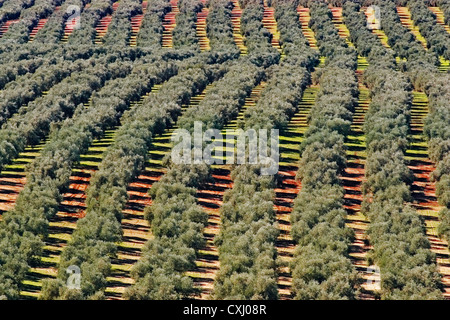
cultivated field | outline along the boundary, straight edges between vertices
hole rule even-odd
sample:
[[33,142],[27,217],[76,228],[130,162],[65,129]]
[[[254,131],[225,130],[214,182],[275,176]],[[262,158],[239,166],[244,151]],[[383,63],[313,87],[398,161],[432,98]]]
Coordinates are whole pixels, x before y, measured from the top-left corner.
[[[450,299],[450,0],[376,0],[370,1],[314,0],[0,0],[0,299],[75,299],[144,300],[215,299],[323,300],[346,299]],[[229,140],[238,138],[241,130],[279,130],[279,161],[276,175],[262,175],[264,164],[233,164],[226,161],[238,152]],[[176,163],[171,155],[175,145],[172,139],[181,128],[192,134],[200,121],[206,129],[214,129],[223,136],[215,139],[214,163]]]

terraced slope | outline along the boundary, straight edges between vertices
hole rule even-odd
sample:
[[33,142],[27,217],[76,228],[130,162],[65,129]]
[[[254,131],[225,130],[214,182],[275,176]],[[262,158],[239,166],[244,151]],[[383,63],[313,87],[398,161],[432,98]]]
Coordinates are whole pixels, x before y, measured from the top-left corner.
[[[199,257],[196,262],[197,266],[196,270],[188,273],[194,280],[197,286],[201,291],[200,299],[208,299],[213,289],[214,282],[216,273],[220,267],[217,248],[214,244],[214,237],[218,235],[221,221],[219,209],[222,205],[224,192],[234,186],[230,175],[231,167],[226,165],[213,165],[212,182],[208,183],[202,188],[198,189],[197,196],[198,202],[209,215],[208,225],[204,228],[204,234],[206,241],[206,246],[199,251]],[[255,106],[267,83],[263,82],[253,88],[249,96],[246,97],[244,105],[241,108],[237,117],[224,126],[222,134],[224,137],[227,131],[233,131],[237,129],[237,122],[242,119],[245,111],[249,108]],[[233,152],[232,148],[227,148],[226,152]]]
[[204,7],[203,7],[202,11],[198,13],[197,18],[196,30],[198,39],[199,39],[199,43],[201,51],[206,51],[211,49],[209,44],[209,40],[207,36],[206,27],[206,19],[208,15],[209,11],[209,10],[206,6]]
[[118,0],[117,2],[113,3],[112,7],[113,9],[113,13],[109,15],[107,15],[101,19],[96,27],[96,31],[95,44],[102,44],[102,38],[106,35],[108,28],[108,27],[112,20],[112,15],[117,9],[119,5],[119,4]]
[[279,171],[280,181],[279,186],[275,188],[276,198],[274,202],[274,209],[276,213],[276,220],[280,230],[280,234],[276,242],[277,253],[280,261],[280,267],[278,281],[278,288],[280,299],[288,299],[292,298],[291,289],[292,278],[289,263],[292,259],[293,253],[295,246],[291,234],[290,215],[294,201],[301,188],[301,182],[296,179],[296,174],[298,170],[299,152],[299,148],[308,125],[307,118],[312,107],[314,105],[319,87],[316,85],[312,85],[304,91],[302,99],[298,106],[298,110],[295,115],[291,118],[286,131],[280,133],[280,167]]
[[136,15],[131,18],[131,34],[129,42],[129,45],[133,47],[138,45],[137,44],[137,36],[139,32],[140,27],[142,23],[142,20],[147,9],[148,5],[148,1],[143,1],[142,4],[142,13]]
[[[414,24],[414,22],[411,17],[411,13],[407,7],[397,7],[397,11],[401,21],[402,25],[406,27],[415,37],[422,45],[424,49],[428,50],[428,45],[426,40],[421,34],[418,26]],[[439,71],[446,72],[450,67],[450,61],[446,60],[441,56],[439,57],[440,63]]]
[[237,0],[232,0],[234,6],[233,9],[231,13],[232,14],[231,18],[233,27],[233,35],[236,46],[240,49],[241,53],[241,55],[246,55],[247,53],[247,49],[244,43],[244,38],[241,33],[240,30],[240,24],[242,12],[242,9],[240,8],[239,1]]
[[178,5],[177,7],[178,0],[172,0],[171,2],[172,8],[171,12],[167,13],[164,17],[163,22],[164,31],[163,32],[162,43],[162,47],[168,48],[172,48],[173,44],[172,39],[172,32],[176,25],[176,21],[175,18],[176,16],[179,12]]
[[[358,104],[354,111],[351,129],[351,133],[347,138],[345,144],[347,148],[347,167],[343,176],[341,177],[345,192],[345,202],[344,206],[348,214],[346,224],[349,228],[352,228],[355,234],[355,238],[351,248],[352,263],[360,274],[362,291],[360,299],[374,299],[373,291],[373,287],[369,287],[367,280],[369,279],[379,281],[379,275],[374,275],[368,271],[367,253],[371,249],[365,232],[368,227],[369,221],[361,212],[361,206],[363,198],[361,189],[364,178],[364,168],[366,155],[365,150],[365,138],[363,128],[365,115],[368,110],[370,99],[370,94],[369,89],[363,84],[363,76],[364,70],[368,67],[368,63],[365,57],[358,56],[357,72],[359,95]],[[331,9],[333,17],[333,21],[338,31],[340,37],[346,40],[346,43],[350,46],[355,46],[349,39],[350,33],[343,20],[342,8],[335,7]]]
[[439,211],[441,208],[437,202],[435,184],[430,179],[430,174],[435,170],[435,166],[429,158],[427,144],[423,131],[424,123],[425,118],[429,112],[427,96],[422,92],[413,91],[413,103],[411,111],[411,135],[412,141],[410,147],[406,153],[406,159],[410,161],[408,166],[412,171],[414,175],[414,181],[411,187],[412,193],[414,200],[413,204],[419,214],[423,217],[426,228],[426,233],[431,245],[431,251],[436,253],[438,269],[442,276],[442,282],[444,286],[444,295],[446,299],[450,299],[450,253],[447,241],[438,237],[437,228],[439,221]]
[[271,43],[273,47],[277,49],[283,57],[282,50],[280,43],[280,33],[277,29],[277,24],[275,20],[274,15],[275,9],[272,7],[267,6],[267,1],[264,1],[264,16],[262,20],[262,22],[264,26],[272,35]]
[[445,19],[444,14],[440,8],[438,7],[428,7],[436,16],[436,20],[438,24],[442,25],[445,29],[446,31],[450,33],[450,26],[445,23]]
[[[167,171],[162,163],[164,156],[170,152],[171,148],[171,137],[173,132],[178,126],[173,126],[162,135],[155,137],[149,152],[149,158],[145,170],[129,185],[127,190],[129,198],[123,211],[122,228],[124,233],[123,242],[120,244],[117,259],[112,259],[112,272],[111,276],[107,278],[108,282],[108,286],[106,292],[108,299],[121,299],[124,291],[129,285],[133,283],[130,273],[132,267],[141,258],[141,250],[147,241],[152,238],[150,227],[144,216],[144,209],[151,204],[151,199],[148,192],[152,186]],[[183,111],[187,108],[192,107],[200,103],[207,91],[211,86],[210,84],[202,93],[191,98],[189,105],[183,107]],[[157,86],[152,90],[153,94],[161,86]],[[138,108],[143,99],[134,106]]]

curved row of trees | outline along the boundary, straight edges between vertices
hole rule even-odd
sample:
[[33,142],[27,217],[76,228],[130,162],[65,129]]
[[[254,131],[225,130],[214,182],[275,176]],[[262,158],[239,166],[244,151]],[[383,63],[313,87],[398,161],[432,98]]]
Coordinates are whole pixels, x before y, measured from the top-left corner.
[[[277,27],[280,32],[280,37],[282,49],[286,56],[281,63],[281,69],[274,68],[275,78],[280,77],[280,82],[287,81],[294,81],[294,78],[287,78],[289,66],[294,69],[302,71],[295,80],[304,82],[304,67],[310,72],[318,62],[319,55],[314,49],[310,48],[307,40],[303,35],[294,3],[280,3],[276,5],[275,15],[277,23]],[[286,127],[289,120],[295,112],[297,103],[295,99],[290,98],[283,96],[286,94],[290,95],[291,93],[280,91],[278,96],[271,91],[276,89],[271,87],[268,91],[270,95],[261,100],[261,108],[249,108],[244,114],[245,125],[254,129],[265,128],[276,128],[281,129]],[[296,97],[303,92],[303,89],[294,93]],[[265,103],[272,104],[277,107],[269,108]],[[295,88],[302,88],[298,83]]]
[[440,8],[443,12],[444,16],[444,22],[448,25],[450,26],[450,1],[446,0],[438,0],[437,3]]
[[29,8],[22,11],[18,22],[11,25],[9,28],[7,33],[3,35],[1,39],[0,38],[1,43],[5,43],[12,42],[17,44],[21,44],[26,43],[29,39],[30,33],[37,24],[41,18],[44,18],[48,16],[54,11],[55,7],[61,4],[64,0],[35,0],[34,5]]
[[134,15],[142,13],[142,0],[121,0],[117,9],[112,15],[112,19],[108,27],[106,35],[101,39],[103,44],[110,46],[123,47],[128,46],[131,35],[131,19]]
[[9,1],[5,3],[1,8],[0,6],[0,24],[6,22],[6,21],[19,18],[22,11],[35,4],[35,0],[18,0],[16,1]]
[[59,10],[54,12],[49,18],[47,22],[42,29],[38,31],[33,41],[40,44],[50,44],[48,43],[56,44],[59,42],[64,33],[65,27],[68,22],[67,19],[75,13],[74,10],[69,10],[77,7],[83,10],[86,5],[92,0],[66,0],[61,6]]
[[[127,291],[126,297],[132,299],[179,299],[191,296],[196,293],[192,280],[183,273],[194,269],[198,251],[204,243],[203,230],[207,223],[208,216],[196,202],[196,189],[207,181],[210,174],[210,166],[203,162],[202,164],[183,164],[169,163],[169,169],[159,182],[155,183],[150,191],[152,198],[152,205],[146,208],[145,213],[151,224],[152,234],[156,237],[147,243],[141,259],[132,271],[136,284]],[[260,80],[263,74],[261,69],[246,61],[242,61],[234,64],[225,75],[207,91],[205,96],[198,106],[188,108],[178,121],[177,126],[193,131],[195,121],[202,121],[206,128],[215,128],[220,130],[226,122],[236,116],[246,97]]]
[[85,10],[81,13],[81,18],[82,22],[79,29],[75,29],[72,33],[68,39],[68,43],[74,45],[93,45],[96,34],[96,30],[95,28],[101,19],[108,14],[112,14],[113,10],[112,6],[113,0],[96,0],[91,3],[90,7]]
[[346,149],[344,143],[345,138],[350,131],[353,112],[357,102],[358,90],[356,75],[357,55],[354,48],[348,46],[338,33],[333,23],[330,9],[322,2],[315,2],[310,5],[311,20],[309,25],[315,33],[321,54],[326,57],[326,65],[319,73],[320,89],[315,103],[308,118],[309,126],[301,145],[301,157],[298,174],[303,187],[294,202],[293,210],[291,214],[292,236],[297,245],[291,265],[292,275],[292,290],[295,299],[354,299],[356,294],[357,275],[349,256],[349,248],[353,238],[353,231],[345,226],[344,192],[339,175],[343,173],[346,166]]
[[43,64],[45,60],[40,57],[36,57],[28,60],[23,60],[16,62],[16,61],[9,63],[2,64],[2,68],[0,71],[0,90],[4,88],[7,83],[14,81],[20,76],[24,75],[28,73],[33,73]]
[[0,94],[1,99],[0,106],[0,124],[3,124],[16,113],[25,105],[41,96],[43,92],[48,90],[59,83],[66,78],[70,76],[72,72],[80,71],[89,66],[85,60],[69,61],[63,59],[53,58],[49,60],[38,59],[40,60],[24,60],[29,63],[30,68],[35,68],[35,62],[43,63],[35,73],[29,73],[16,79],[16,81],[8,83]]
[[411,13],[411,16],[415,23],[419,28],[420,32],[426,39],[428,48],[448,60],[450,59],[450,35],[443,26],[437,23],[436,15],[428,9],[423,0],[409,0],[407,5]]
[[264,7],[263,0],[249,0],[242,8],[244,9],[241,18],[241,25],[240,29],[244,39],[244,43],[248,50],[248,57],[254,64],[265,67],[278,63],[280,58],[280,53],[271,44],[272,35],[263,25],[262,21],[264,13]]
[[[223,205],[221,209],[221,230],[215,241],[219,251],[220,270],[216,277],[213,295],[215,299],[278,299],[277,274],[277,254],[275,243],[279,232],[276,226],[274,207],[276,176],[261,176],[261,166],[244,164],[236,167],[232,172],[233,188],[225,192]],[[287,53],[280,65],[272,68],[267,85],[256,105],[246,110],[243,119],[238,125],[244,129],[284,129],[295,112],[304,90],[311,80],[309,71],[317,62],[317,55],[308,45],[302,34],[294,4],[280,4],[276,8],[275,14],[281,35],[283,49]]]
[[116,64],[115,61],[121,61],[123,57],[111,55],[94,58],[84,61],[80,61],[81,66],[80,71],[75,72],[56,85],[51,88],[45,96],[40,97],[27,105],[26,112],[18,114],[3,125],[0,131],[0,167],[2,168],[16,157],[24,149],[26,145],[34,145],[40,141],[49,131],[52,124],[72,116],[79,104],[86,102],[92,93],[103,86],[106,80],[113,78],[122,77],[128,73],[131,68],[122,68],[120,63]]
[[[347,3],[344,10],[345,20],[349,27],[351,35],[358,47],[361,45],[361,53],[366,53],[372,65],[365,71],[364,81],[371,91],[372,100],[365,118],[364,131],[366,135],[367,157],[365,168],[366,180],[363,185],[364,200],[361,211],[370,219],[368,233],[373,249],[369,256],[369,262],[378,264],[381,272],[381,298],[386,299],[437,299],[442,298],[440,290],[440,278],[435,266],[435,256],[430,250],[430,245],[426,237],[423,223],[417,213],[408,202],[412,201],[409,185],[412,181],[413,176],[406,163],[404,155],[409,143],[410,110],[412,102],[411,85],[407,77],[395,69],[394,58],[389,49],[385,49],[372,33],[364,26],[366,22],[364,14],[360,13],[358,5]],[[386,24],[382,26],[406,35],[398,38],[399,44],[389,39],[397,53],[413,59],[419,55],[426,59],[424,50],[420,45],[421,53],[404,50],[405,38],[417,47],[417,41],[399,30],[401,26]],[[388,13],[382,8],[383,17],[392,22],[397,20],[393,17],[387,18],[392,12]]]
[[[68,298],[75,294],[74,298],[102,298],[107,283],[106,278],[110,271],[110,258],[114,256],[117,250],[117,245],[122,239],[122,231],[121,227],[122,211],[128,198],[127,191],[127,186],[144,166],[152,140],[153,136],[160,133],[175,120],[181,109],[181,105],[189,101],[190,97],[221,73],[221,69],[187,61],[179,75],[172,78],[164,84],[157,93],[152,94],[143,101],[143,105],[126,113],[122,120],[122,125],[116,134],[114,143],[107,151],[98,171],[93,176],[90,187],[87,192],[87,212],[85,217],[80,220],[71,240],[61,256],[59,278],[66,278],[65,268],[73,264],[81,267],[83,278],[81,291],[73,291],[65,289],[61,281],[52,281],[46,284],[42,299]],[[93,245],[97,250],[92,250]]]
[[[52,123],[52,133],[50,137],[56,143],[49,143],[42,155],[29,169],[30,173],[27,177],[27,184],[17,200],[15,208],[5,214],[1,223],[0,240],[2,244],[0,259],[2,267],[0,273],[1,282],[0,293],[8,298],[18,298],[21,283],[30,266],[39,259],[43,244],[42,240],[47,232],[48,223],[47,219],[56,213],[61,199],[60,191],[68,181],[70,174],[70,161],[76,161],[76,157],[70,159],[70,152],[75,152],[86,147],[86,143],[78,144],[76,140],[90,135],[76,129],[64,136],[67,130],[58,130],[56,123],[75,113],[72,119],[65,121],[61,127],[65,128],[78,119],[84,119],[85,122],[102,119],[102,115],[93,116],[91,112],[88,121],[82,116],[84,107],[82,103],[87,102],[93,91],[102,87],[107,79],[120,77],[130,72],[132,65],[128,62],[116,62],[106,59],[88,61],[90,67],[80,72],[75,73],[60,84],[52,88],[46,96],[29,105],[28,110],[25,114],[10,120],[0,132],[2,163],[15,157],[23,149],[25,145],[37,143],[49,130]],[[108,101],[100,105],[107,109],[112,101],[108,97]],[[71,147],[65,145],[59,149],[62,140]]]
[[197,17],[198,13],[203,9],[203,3],[199,0],[178,0],[178,7],[180,12],[176,16],[176,25],[172,33],[173,45],[174,48],[185,48],[190,49],[195,51],[199,51],[200,49],[198,41],[196,27]]
[[143,18],[140,30],[137,36],[137,46],[143,47],[160,48],[162,45],[162,38],[164,29],[163,24],[163,20],[165,15],[170,12],[172,8],[169,0],[148,0],[147,11]]
[[233,28],[231,18],[231,12],[233,8],[232,0],[209,0],[209,11],[206,22],[206,30],[212,52],[216,54],[219,61],[226,59],[234,59],[240,56],[240,51],[234,42],[233,33]]

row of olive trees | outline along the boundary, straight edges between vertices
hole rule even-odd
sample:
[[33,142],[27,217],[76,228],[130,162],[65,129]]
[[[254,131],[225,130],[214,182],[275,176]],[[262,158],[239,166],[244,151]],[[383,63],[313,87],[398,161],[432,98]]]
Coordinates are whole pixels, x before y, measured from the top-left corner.
[[[409,135],[410,112],[412,101],[411,84],[406,76],[396,70],[393,52],[389,49],[384,48],[374,35],[365,26],[366,20],[358,5],[347,3],[344,8],[345,21],[350,30],[351,36],[361,53],[367,56],[371,65],[365,72],[364,81],[371,91],[371,101],[368,112],[365,118],[364,131],[366,135],[367,157],[365,168],[366,180],[363,185],[364,200],[362,210],[371,221],[367,232],[374,247],[369,256],[369,262],[378,264],[381,271],[381,297],[385,299],[441,299],[439,275],[436,270],[435,257],[429,249],[430,245],[426,237],[422,221],[417,213],[407,202],[411,202],[411,193],[409,187],[413,177],[406,163],[404,155],[409,143],[408,139]],[[394,17],[386,17],[397,13],[391,10],[382,10],[383,16],[390,21],[396,21]],[[426,58],[424,50],[421,54],[410,50],[408,58],[420,57]],[[391,40],[390,40],[397,54],[408,54]],[[402,33],[400,26],[388,24],[384,26]],[[405,44],[406,39],[416,45],[413,38],[399,38],[400,43]]]
[[45,61],[42,57],[38,56],[37,57],[25,60],[16,61],[8,63],[2,64],[2,68],[0,71],[0,90],[4,88],[7,83],[15,81],[19,77],[26,74],[30,73],[34,73]]
[[[191,296],[196,293],[192,280],[183,273],[194,269],[198,251],[204,243],[203,230],[207,223],[207,215],[197,203],[196,198],[196,189],[206,182],[210,175],[210,167],[206,163],[189,165],[168,162],[168,172],[151,189],[152,205],[146,208],[145,213],[151,224],[152,232],[156,237],[147,243],[141,259],[132,271],[136,284],[127,291],[126,297],[132,299],[179,299]],[[232,65],[223,78],[219,80],[207,91],[205,96],[198,106],[188,108],[178,121],[177,126],[193,131],[194,121],[202,121],[206,128],[221,129],[225,123],[236,116],[246,97],[263,76],[262,70],[245,60]]]
[[103,44],[110,46],[119,47],[125,47],[128,45],[131,34],[131,18],[137,14],[142,13],[142,0],[121,0],[117,9],[113,14],[111,22],[108,26],[107,32],[105,36],[101,39]]
[[162,39],[164,28],[162,23],[165,15],[170,12],[172,8],[169,0],[149,0],[147,7],[147,11],[143,18],[142,22],[137,38],[137,45],[141,47],[145,47],[160,48],[162,44]]
[[446,0],[437,0],[437,4],[443,12],[444,16],[444,20],[446,24],[450,26],[450,1]]
[[280,58],[280,53],[271,44],[272,35],[263,25],[262,21],[264,13],[264,9],[263,0],[252,0],[245,4],[245,10],[242,11],[240,31],[244,38],[244,43],[248,50],[248,55],[250,60],[257,65],[265,67],[278,63]]
[[444,57],[446,59],[450,59],[450,35],[443,26],[437,23],[435,14],[428,9],[423,0],[409,0],[407,4],[411,14],[411,16],[415,23],[419,28],[420,32],[426,39],[428,48],[439,55]]
[[[32,70],[30,68],[36,68],[35,63],[43,63],[36,72],[27,74],[16,79],[16,81],[8,83],[4,88],[0,94],[1,98],[0,105],[0,124],[3,124],[16,113],[21,110],[22,106],[25,105],[41,96],[43,92],[48,90],[70,76],[72,72],[80,71],[85,67],[89,66],[85,60],[69,61],[55,57],[50,59],[35,59],[25,60],[22,62],[29,62],[30,69],[24,71]],[[11,79],[16,72],[21,70],[16,70],[12,69]],[[4,71],[7,73],[9,68],[5,68]]]
[[233,59],[239,57],[240,51],[234,42],[233,33],[233,28],[231,20],[231,12],[233,8],[232,0],[211,0],[209,3],[209,11],[206,22],[206,30],[212,52],[217,56],[217,60],[221,61],[225,59]]
[[90,0],[66,0],[61,6],[59,10],[54,12],[50,17],[42,29],[38,31],[33,41],[40,44],[57,44],[60,40],[64,33],[66,23],[74,23],[68,20],[68,18],[72,16],[77,10],[73,8],[80,8],[82,11],[86,5],[86,4],[90,3]]
[[197,15],[201,11],[203,7],[203,3],[199,0],[179,0],[178,2],[179,12],[176,16],[176,25],[173,31],[172,35],[174,48],[185,48],[190,49],[196,51],[200,51],[196,29]]
[[[0,293],[8,298],[18,298],[22,281],[27,271],[39,257],[43,244],[42,240],[47,232],[48,223],[47,219],[56,213],[60,199],[59,191],[68,175],[66,166],[68,161],[77,159],[70,159],[58,158],[71,149],[66,147],[59,149],[53,149],[51,142],[41,158],[30,169],[25,189],[20,194],[14,209],[6,213],[2,222],[0,237],[1,245],[0,273],[1,283]],[[104,57],[85,61],[86,66],[49,90],[47,95],[29,104],[27,112],[12,119],[0,130],[0,149],[2,166],[9,162],[21,152],[26,145],[35,144],[42,138],[51,131],[51,139],[57,139],[58,128],[63,120],[71,117],[77,119],[84,108],[83,103],[87,102],[92,93],[102,87],[108,79],[115,78],[130,72],[131,68],[131,62],[119,62],[123,59],[111,59],[111,57]],[[78,137],[76,132],[64,137],[69,142]],[[85,146],[75,143],[71,148],[81,148]],[[75,120],[65,120],[63,128]]]
[[[231,175],[234,184],[232,189],[226,191],[221,212],[221,230],[215,241],[219,251],[220,270],[216,277],[213,295],[215,299],[278,299],[277,276],[277,254],[275,243],[279,232],[276,226],[274,208],[275,188],[277,180],[276,176],[261,176],[260,165],[244,165],[234,168]],[[310,81],[310,71],[317,62],[317,54],[309,46],[302,34],[298,16],[293,5],[280,3],[276,8],[275,14],[281,35],[281,43],[286,55],[279,66],[272,67],[267,85],[255,106],[247,109],[238,124],[242,129],[284,129],[296,111],[304,90]]]
[[[102,135],[106,129],[117,125],[121,116],[131,103],[150,90],[153,85],[162,81],[175,74],[177,69],[173,63],[167,63],[158,59],[149,63],[135,65],[128,76],[111,80],[100,90],[93,95],[89,107],[84,110],[82,106],[73,117],[65,121],[55,130],[50,134],[49,141],[42,150],[40,156],[29,168],[28,180],[24,190],[19,197],[15,209],[16,214],[21,214],[19,210],[36,211],[39,207],[33,208],[28,199],[34,199],[40,203],[50,203],[54,205],[45,211],[45,217],[51,217],[56,213],[61,200],[61,195],[68,186],[73,165],[79,161],[81,155],[87,151],[94,139]],[[62,255],[60,265],[64,266],[65,258],[75,250],[71,242]],[[80,231],[75,232],[74,239],[88,232],[79,227]],[[89,275],[95,278],[97,270],[92,274],[85,272],[87,286],[89,286]],[[36,185],[43,185],[38,181],[45,181],[43,188],[46,193],[41,193]],[[79,252],[76,259],[82,259],[85,253]],[[92,244],[96,249],[101,250],[101,246]],[[113,236],[112,230],[108,230],[108,236]],[[100,226],[107,231],[109,225]],[[84,244],[90,244],[89,240],[85,239]],[[130,65],[126,62],[125,66],[131,69]],[[87,289],[90,295],[95,294]]]
[[[115,66],[114,62],[120,60],[128,60],[130,56],[123,56],[115,54],[105,55],[95,56],[87,60],[81,60],[75,63],[72,69],[73,73],[49,89],[48,93],[30,102],[23,112],[18,113],[3,125],[0,131],[0,169],[8,164],[22,152],[26,145],[34,145],[40,141],[49,131],[51,126],[67,117],[71,117],[80,103],[86,102],[92,92],[103,86],[105,81],[112,78],[122,77],[130,71],[125,68],[110,69],[109,64]],[[6,107],[14,107],[13,103]]]
[[34,5],[35,1],[33,0],[18,0],[16,1],[8,1],[1,7],[0,8],[0,24],[5,22],[8,20],[16,19],[20,17],[21,12],[25,9],[33,5]]
[[0,40],[2,44],[12,43],[21,44],[26,43],[29,39],[30,33],[37,24],[40,19],[47,17],[54,11],[55,7],[61,5],[62,0],[35,0],[34,5],[29,8],[22,11],[19,18],[18,22],[13,24],[9,27],[8,32],[2,36]]
[[310,4],[311,21],[310,26],[315,33],[321,54],[326,57],[326,64],[323,70],[318,71],[320,88],[317,98],[308,117],[309,126],[301,145],[301,157],[298,174],[303,187],[294,202],[293,210],[291,214],[292,236],[297,245],[291,265],[292,275],[292,289],[295,299],[354,299],[356,295],[357,274],[350,260],[349,252],[353,234],[352,230],[345,226],[344,193],[340,177],[346,166],[346,149],[344,142],[351,129],[352,117],[358,95],[358,86],[355,74],[357,55],[354,48],[348,46],[338,34],[332,20],[331,12],[324,2],[315,2]]
[[113,0],[97,0],[93,1],[89,7],[81,13],[81,21],[80,28],[74,30],[68,39],[68,43],[76,46],[83,45],[87,45],[91,46],[93,44],[96,34],[96,30],[95,28],[101,19],[108,14],[112,14],[113,10],[112,6]]

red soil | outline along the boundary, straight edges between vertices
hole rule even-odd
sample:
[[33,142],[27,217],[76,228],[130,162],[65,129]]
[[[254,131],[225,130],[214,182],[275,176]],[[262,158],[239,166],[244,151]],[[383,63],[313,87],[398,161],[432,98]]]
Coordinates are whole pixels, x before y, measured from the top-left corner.
[[[65,23],[65,25],[62,38],[61,39],[62,42],[66,42],[68,38],[72,33],[75,28],[77,21],[76,19],[70,19],[72,20],[67,20]],[[83,10],[85,10],[89,8],[91,4],[89,3],[87,4],[86,4]]]
[[197,35],[199,39],[199,43],[201,51],[205,51],[209,49],[209,41],[207,37],[206,28],[207,23],[206,20],[209,12],[208,8],[204,7],[201,12],[200,11],[197,15]]
[[[281,167],[279,173],[280,179],[280,183],[278,187],[274,189],[276,196],[274,204],[274,208],[276,215],[276,219],[280,233],[275,245],[279,256],[282,261],[287,264],[292,258],[295,247],[295,244],[290,234],[291,227],[290,220],[290,215],[294,201],[301,188],[301,183],[295,178],[298,167]],[[284,265],[279,269],[278,283],[280,299],[284,300],[292,298],[290,286],[291,288],[292,279],[288,265]]]
[[220,213],[220,209],[223,203],[223,196],[226,190],[230,189],[234,186],[228,169],[214,169],[212,175],[213,181],[198,189],[197,194],[198,202],[209,215],[208,224],[204,230],[204,234],[206,241],[205,247],[200,249],[199,256],[196,262],[197,268],[190,273],[194,278],[195,283],[202,291],[199,299],[207,299],[213,290],[215,277],[220,265],[217,247],[213,243],[215,236],[219,234],[221,220]]
[[131,18],[131,27],[132,29],[130,41],[130,46],[136,46],[137,44],[137,36],[139,32],[140,27],[142,23],[143,18],[148,6],[148,1],[143,1],[142,4],[142,12],[144,13],[136,15]]
[[272,35],[271,43],[273,47],[280,51],[281,51],[281,48],[278,35],[276,34],[277,30],[277,24],[274,15],[275,9],[272,7],[268,7],[265,2],[264,5],[264,12],[262,22],[264,26]]
[[14,19],[16,20],[10,20],[6,21],[2,26],[1,24],[0,31],[0,37],[4,35],[8,30],[11,25],[15,23],[19,22],[19,19]]
[[[107,15],[100,20],[95,29],[96,29],[97,35],[95,43],[99,44],[102,43],[100,39],[104,37],[107,32],[108,27],[112,20],[112,14],[108,15]],[[115,12],[116,11],[119,5],[119,1],[112,4],[113,12]]]
[[172,32],[176,25],[176,16],[179,12],[179,10],[177,6],[178,2],[178,0],[171,0],[172,10],[164,16],[163,23],[163,28],[164,28],[162,40],[162,47],[165,47],[170,48],[173,46],[172,39]]
[[123,233],[123,239],[118,248],[117,258],[112,260],[113,268],[111,275],[108,279],[108,286],[106,292],[107,298],[113,300],[122,299],[122,295],[126,287],[134,283],[130,273],[131,267],[141,258],[141,251],[145,244],[151,237],[151,232],[149,224],[144,215],[144,209],[152,204],[151,198],[148,192],[154,183],[158,181],[164,172],[154,171],[150,169],[146,169],[135,179],[129,185],[127,189],[128,200],[122,212],[123,218],[121,222]]
[[15,177],[13,176],[0,174],[0,212],[5,212],[13,209],[16,200],[19,194],[23,189],[26,182],[26,176],[19,176]]

